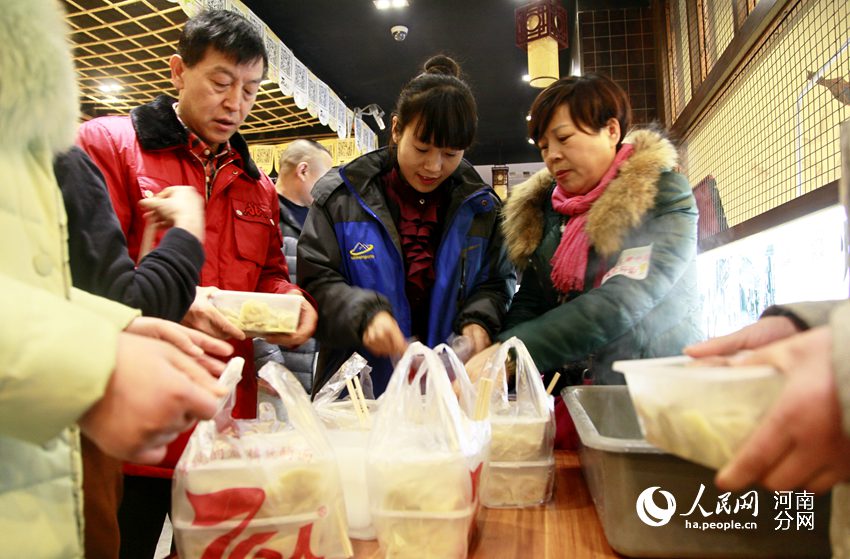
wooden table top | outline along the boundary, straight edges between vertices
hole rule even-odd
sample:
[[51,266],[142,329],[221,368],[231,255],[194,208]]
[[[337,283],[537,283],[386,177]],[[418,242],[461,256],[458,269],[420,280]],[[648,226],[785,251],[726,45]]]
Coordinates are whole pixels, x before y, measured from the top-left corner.
[[[469,554],[469,559],[513,559],[531,557],[536,559],[587,558],[615,558],[622,557],[611,549],[605,537],[586,484],[582,475],[577,453],[569,451],[555,451],[556,473],[554,497],[546,506],[521,509],[481,509],[481,531],[478,540]],[[356,559],[381,559],[382,555],[376,541],[352,540]]]

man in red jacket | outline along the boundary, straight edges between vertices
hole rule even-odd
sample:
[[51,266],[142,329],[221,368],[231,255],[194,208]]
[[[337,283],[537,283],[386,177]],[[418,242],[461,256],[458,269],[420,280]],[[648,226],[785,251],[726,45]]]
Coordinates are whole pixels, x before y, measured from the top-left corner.
[[[278,224],[278,208],[274,185],[251,160],[246,142],[236,131],[250,113],[268,65],[262,37],[246,18],[228,11],[206,11],[188,21],[179,39],[178,52],[170,58],[172,81],[179,94],[177,100],[165,95],[132,110],[129,116],[100,117],[81,125],[77,141],[103,172],[114,207],[127,240],[131,258],[143,256],[151,237],[155,246],[161,235],[152,233],[156,227],[147,227],[139,201],[173,185],[192,185],[204,196],[206,225],[204,246],[206,254],[197,297],[182,323],[222,338],[232,338],[237,354],[245,357],[246,369],[238,389],[234,416],[255,417],[257,388],[251,342],[208,302],[216,289],[281,293],[301,291],[289,281]],[[122,557],[152,557],[163,520],[170,507],[170,477],[189,434],[172,443],[165,461],[156,467],[127,464],[124,500],[119,513]],[[266,337],[268,342],[294,348],[311,337],[318,319],[314,307],[305,301],[296,333]]]

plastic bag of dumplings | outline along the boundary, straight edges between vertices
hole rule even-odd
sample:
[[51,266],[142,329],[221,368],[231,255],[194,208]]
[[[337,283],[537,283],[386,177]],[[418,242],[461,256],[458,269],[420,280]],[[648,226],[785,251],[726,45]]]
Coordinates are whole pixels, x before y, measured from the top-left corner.
[[470,540],[474,534],[479,506],[478,487],[489,449],[489,426],[487,421],[470,421],[461,410],[442,361],[435,352],[417,342],[411,344],[395,368],[375,417],[367,455],[367,474],[370,507],[380,546],[387,559],[461,559],[466,558]]
[[[547,502],[551,498],[554,481],[554,438],[555,434],[554,399],[546,393],[541,376],[525,346],[518,338],[512,337],[504,343],[485,365],[481,378],[490,378],[493,382],[490,409],[492,436],[489,469],[482,482],[482,503],[488,507],[512,507],[531,506]],[[508,362],[515,371],[515,394],[509,393]]]
[[335,460],[324,432],[302,386],[288,370],[276,363],[269,363],[258,373],[280,396],[286,417],[265,414],[256,420],[234,420],[231,416],[235,387],[241,376],[243,359],[233,358],[218,381],[231,390],[213,419],[199,422],[176,466],[172,489],[172,519],[179,557],[186,559],[207,558],[266,557],[280,559],[308,557],[325,558],[350,557],[353,553],[347,532],[342,491]]

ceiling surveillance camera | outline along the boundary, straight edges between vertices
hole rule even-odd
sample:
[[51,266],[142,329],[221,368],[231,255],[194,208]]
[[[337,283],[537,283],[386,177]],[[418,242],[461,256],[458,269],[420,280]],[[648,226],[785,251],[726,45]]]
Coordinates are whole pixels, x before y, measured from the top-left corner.
[[391,32],[392,36],[395,40],[400,42],[405,40],[408,34],[408,27],[403,25],[396,25],[391,28]]

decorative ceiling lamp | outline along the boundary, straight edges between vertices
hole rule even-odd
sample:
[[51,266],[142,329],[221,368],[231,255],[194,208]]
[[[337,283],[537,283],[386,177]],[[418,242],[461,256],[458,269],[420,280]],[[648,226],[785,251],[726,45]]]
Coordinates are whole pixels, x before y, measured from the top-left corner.
[[558,50],[568,47],[566,10],[555,0],[542,0],[519,7],[515,11],[516,45],[528,52],[528,71],[531,86],[544,89],[559,78]]

